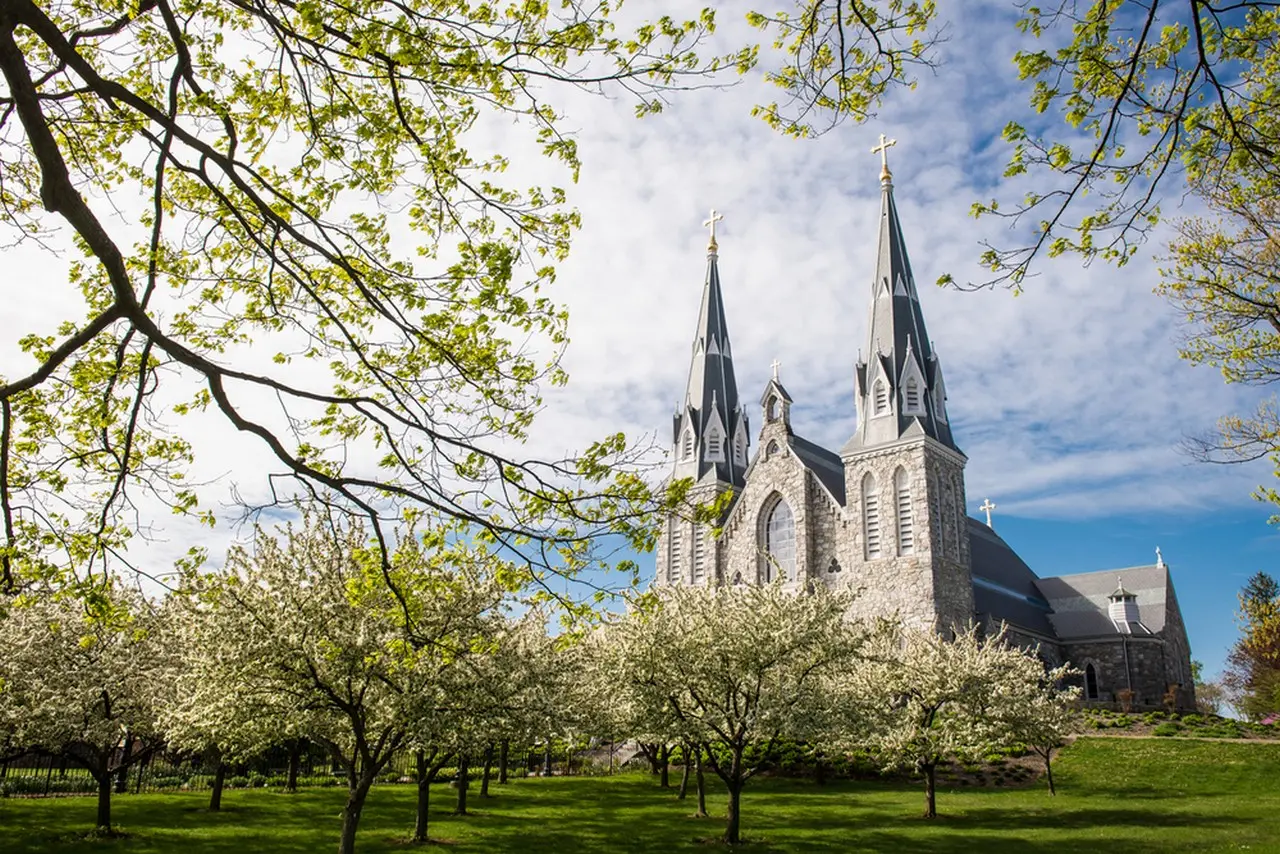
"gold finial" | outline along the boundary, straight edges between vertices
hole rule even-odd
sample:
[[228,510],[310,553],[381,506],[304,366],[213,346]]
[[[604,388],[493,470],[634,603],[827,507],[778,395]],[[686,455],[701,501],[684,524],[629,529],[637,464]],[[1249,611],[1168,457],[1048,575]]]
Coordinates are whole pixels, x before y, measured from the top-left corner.
[[880,153],[882,161],[882,167],[880,178],[882,183],[887,183],[891,181],[891,175],[887,163],[887,149],[897,144],[897,140],[887,138],[882,132],[879,136],[879,144],[871,149],[871,153]]
[[703,222],[703,227],[709,227],[710,231],[710,237],[708,247],[708,252],[716,252],[718,248],[716,237],[716,223],[723,220],[723,215],[719,214],[712,207],[709,219]]

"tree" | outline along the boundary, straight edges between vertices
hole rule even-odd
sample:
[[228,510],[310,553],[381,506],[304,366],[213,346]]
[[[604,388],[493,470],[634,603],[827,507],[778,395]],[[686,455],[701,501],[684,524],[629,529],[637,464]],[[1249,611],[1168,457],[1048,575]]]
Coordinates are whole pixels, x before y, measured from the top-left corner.
[[1125,264],[1160,217],[1161,192],[1172,181],[1213,194],[1225,179],[1253,198],[1273,194],[1280,175],[1280,85],[1280,50],[1280,8],[1269,2],[1214,3],[1207,0],[1117,2],[1058,0],[1045,6],[1024,6],[1020,30],[1050,44],[1015,54],[1020,78],[1032,84],[1031,105],[1036,112],[1061,118],[1060,134],[1049,126],[1010,122],[1002,134],[1015,148],[1005,176],[1030,175],[1036,186],[1021,203],[1002,209],[997,202],[975,204],[975,214],[1035,220],[1027,245],[1011,248],[988,247],[983,259],[999,281],[1019,288],[1037,255],[1069,253]]
[[[627,93],[642,114],[661,109],[663,93],[727,66],[752,64],[751,51],[700,61],[696,52],[715,25],[710,11],[684,22],[662,17],[625,34],[614,29],[615,4],[475,4],[462,0],[423,3],[166,0],[75,5],[6,0],[0,11],[0,133],[8,152],[0,169],[0,200],[11,239],[44,242],[65,227],[73,238],[72,284],[83,299],[78,314],[19,338],[31,370],[0,380],[0,587],[11,590],[39,577],[90,585],[119,563],[156,502],[213,523],[187,473],[197,449],[179,416],[206,410],[259,444],[275,463],[261,487],[271,504],[303,496],[364,517],[383,552],[384,581],[391,577],[384,522],[407,508],[462,520],[541,567],[570,575],[589,560],[594,535],[608,530],[647,544],[648,489],[630,468],[626,439],[615,435],[565,460],[524,459],[507,453],[526,436],[544,385],[561,383],[567,316],[545,293],[580,221],[561,188],[504,184],[506,154],[471,150],[475,126],[496,114],[516,120],[526,139],[576,180],[579,156],[549,99],[566,88]],[[411,230],[417,258],[391,244],[391,225]]]
[[345,773],[348,788],[339,851],[351,854],[366,797],[378,774],[408,742],[410,727],[421,709],[422,697],[448,669],[467,657],[505,596],[501,565],[466,541],[447,541],[408,528],[392,553],[392,587],[385,584],[377,548],[360,525],[339,525],[320,514],[308,514],[299,526],[286,526],[278,539],[259,527],[251,550],[236,547],[227,556],[225,576],[195,578],[204,607],[203,637],[219,651],[201,662],[190,675],[243,704],[247,715],[280,720],[306,719],[299,729],[328,752]]
[[825,675],[848,666],[857,654],[862,635],[845,618],[852,596],[819,588],[799,595],[775,585],[761,587],[669,588],[645,597],[636,607],[594,640],[596,682],[620,699],[638,734],[663,732],[665,741],[686,741],[702,749],[708,765],[724,783],[729,794],[725,842],[740,843],[741,794],[748,781],[767,765],[773,746],[782,738],[802,739],[821,730],[831,712],[827,693],[818,690]]
[[79,601],[47,595],[9,604],[8,613],[0,621],[0,645],[6,652],[0,659],[0,726],[23,751],[62,756],[86,769],[97,785],[97,831],[112,834],[111,787],[118,774],[144,761],[163,745],[156,719],[156,701],[170,681],[172,659],[158,618],[150,604],[138,593],[115,584],[101,594],[110,598],[111,621],[89,616]]
[[282,742],[297,739],[300,729],[306,726],[309,717],[302,709],[289,712],[283,704],[272,704],[270,714],[264,714],[262,703],[246,702],[241,689],[226,679],[209,678],[213,674],[222,674],[227,664],[220,659],[228,653],[228,641],[219,635],[219,626],[207,612],[208,604],[185,592],[171,594],[164,602],[169,629],[165,637],[176,660],[170,684],[157,697],[158,724],[170,751],[199,755],[212,761],[215,768],[210,794],[209,811],[219,811],[229,765],[249,759]]
[[1191,663],[1192,676],[1195,690],[1197,711],[1203,715],[1220,715],[1223,705],[1227,700],[1227,691],[1221,680],[1205,681],[1203,677],[1203,663],[1194,659]]
[[1273,578],[1265,573],[1259,572],[1252,576],[1240,595],[1239,621],[1241,625],[1241,636],[1230,651],[1223,680],[1234,705],[1241,713],[1253,720],[1261,719],[1280,711],[1280,589]]
[[822,134],[848,117],[860,122],[871,116],[889,90],[897,86],[914,87],[911,70],[935,67],[934,52],[940,38],[931,28],[937,12],[932,0],[880,0],[796,0],[788,9],[767,13],[752,10],[746,17],[750,24],[773,38],[773,47],[785,56],[781,63],[765,72],[765,79],[788,94],[786,102],[757,105],[752,112],[771,127],[792,137],[810,137]]
[[976,625],[947,639],[934,630],[887,625],[874,635],[862,664],[849,671],[833,693],[844,695],[840,707],[861,719],[861,726],[846,727],[856,735],[851,745],[865,745],[881,756],[887,768],[906,767],[922,775],[925,783],[925,819],[936,818],[936,768],[945,759],[976,760],[1012,741],[1010,723],[1015,720],[1044,739],[1051,736],[1050,716],[1017,718],[1018,705],[1044,697],[1048,713],[1054,701],[1051,689],[1042,689],[1042,670],[1038,661],[1006,643],[1003,630],[985,639]]
[[1052,760],[1054,752],[1079,723],[1078,701],[1082,692],[1078,686],[1063,686],[1066,679],[1079,676],[1080,672],[1063,666],[1047,670],[1035,656],[1024,653],[1016,657],[1010,656],[1001,676],[1001,688],[991,709],[1004,728],[1004,737],[1008,742],[1024,744],[1043,761],[1049,796],[1056,796],[1056,789],[1052,772]]

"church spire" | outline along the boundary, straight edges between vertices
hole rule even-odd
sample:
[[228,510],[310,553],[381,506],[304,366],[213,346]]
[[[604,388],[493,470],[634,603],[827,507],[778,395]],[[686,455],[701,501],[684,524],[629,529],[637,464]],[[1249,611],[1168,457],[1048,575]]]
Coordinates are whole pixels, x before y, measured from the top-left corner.
[[673,420],[673,437],[675,445],[675,475],[700,481],[705,478],[739,487],[743,485],[749,439],[745,416],[739,401],[718,268],[718,246],[715,226],[723,217],[713,210],[704,225],[710,228],[706,272],[686,394]]
[[879,144],[871,150],[881,155],[882,201],[865,362],[860,356],[855,379],[858,402],[858,427],[846,450],[862,449],[916,436],[928,436],[957,451],[946,416],[945,395],[940,365],[927,332],[894,198],[892,176],[887,163],[887,149],[897,143],[881,134]]

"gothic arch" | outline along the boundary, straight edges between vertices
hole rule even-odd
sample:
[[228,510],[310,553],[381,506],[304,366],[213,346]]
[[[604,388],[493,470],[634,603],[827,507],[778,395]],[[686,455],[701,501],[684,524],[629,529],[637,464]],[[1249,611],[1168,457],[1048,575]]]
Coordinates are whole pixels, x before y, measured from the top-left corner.
[[864,544],[865,558],[869,560],[879,558],[882,553],[882,538],[880,520],[880,511],[878,485],[875,477],[870,471],[863,476],[861,489]]
[[915,550],[915,537],[912,498],[909,475],[904,467],[900,466],[895,471],[893,480],[894,490],[893,495],[897,537],[897,551],[900,556],[913,554]]
[[774,493],[762,505],[758,527],[758,552],[760,556],[760,578],[765,584],[776,580],[791,581],[796,577],[796,553],[797,537],[795,517],[790,505],[780,493]]

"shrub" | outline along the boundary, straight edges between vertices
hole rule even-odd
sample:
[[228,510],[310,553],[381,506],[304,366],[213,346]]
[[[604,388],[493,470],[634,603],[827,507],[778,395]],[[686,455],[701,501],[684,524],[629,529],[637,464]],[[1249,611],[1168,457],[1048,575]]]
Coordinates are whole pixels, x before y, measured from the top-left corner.
[[250,784],[249,778],[244,776],[237,775],[227,778],[225,782],[225,787],[231,789],[237,789],[248,788]]
[[166,775],[153,777],[147,781],[148,788],[156,790],[179,789],[183,788],[187,783],[187,778],[179,775]]
[[1182,717],[1182,724],[1190,726],[1199,726],[1205,724],[1206,722],[1204,717],[1198,714],[1187,714]]
[[1178,724],[1171,722],[1165,722],[1154,728],[1153,735],[1161,737],[1166,737],[1175,736],[1179,733],[1180,729]]

